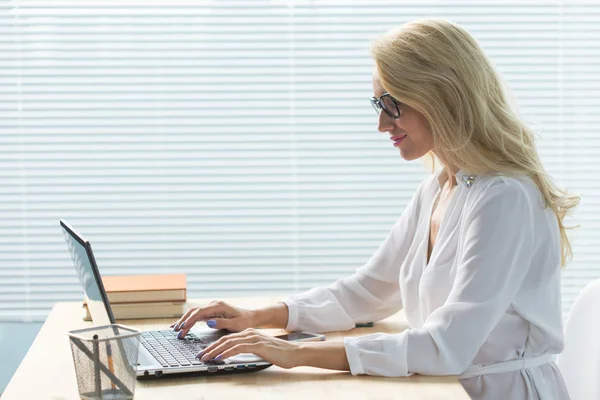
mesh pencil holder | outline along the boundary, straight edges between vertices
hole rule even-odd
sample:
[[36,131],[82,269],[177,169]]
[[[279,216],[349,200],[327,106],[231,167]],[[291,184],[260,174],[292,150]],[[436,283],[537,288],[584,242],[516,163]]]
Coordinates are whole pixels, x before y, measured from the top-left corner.
[[82,399],[132,399],[135,391],[136,377],[136,370],[139,353],[139,340],[140,332],[131,328],[117,324],[107,325],[77,330],[68,332],[76,372],[79,394]]

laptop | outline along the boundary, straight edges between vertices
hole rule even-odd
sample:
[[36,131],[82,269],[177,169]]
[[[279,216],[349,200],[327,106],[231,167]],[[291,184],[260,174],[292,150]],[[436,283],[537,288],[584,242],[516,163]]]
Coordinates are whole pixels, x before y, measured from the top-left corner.
[[[178,333],[170,329],[149,331],[143,331],[140,336],[139,358],[137,368],[137,379],[150,379],[168,376],[222,374],[257,371],[267,368],[272,365],[254,354],[244,353],[225,360],[202,362],[194,357],[209,345],[230,332],[226,330],[203,329],[194,327],[194,332],[190,331],[182,340],[177,338]],[[59,221],[83,291],[94,325],[98,326],[116,323],[101,278],[92,250],[90,242],[86,240],[63,220]]]

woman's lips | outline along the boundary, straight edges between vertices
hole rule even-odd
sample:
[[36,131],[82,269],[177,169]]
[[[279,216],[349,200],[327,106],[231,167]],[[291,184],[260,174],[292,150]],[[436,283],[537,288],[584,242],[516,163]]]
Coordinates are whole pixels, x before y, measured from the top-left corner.
[[407,135],[406,134],[404,135],[400,135],[392,136],[390,139],[395,142],[394,143],[393,145],[396,147],[400,144]]

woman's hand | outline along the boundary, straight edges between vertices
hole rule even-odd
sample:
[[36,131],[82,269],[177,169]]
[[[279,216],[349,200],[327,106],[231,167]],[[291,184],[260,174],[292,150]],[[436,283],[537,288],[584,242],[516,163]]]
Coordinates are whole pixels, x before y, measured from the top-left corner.
[[298,343],[290,342],[267,335],[257,330],[249,328],[241,332],[224,336],[209,346],[202,352],[197,355],[202,361],[226,359],[241,353],[251,353],[256,355],[273,364],[286,369],[298,366],[299,351],[300,347]]
[[235,307],[221,301],[215,301],[205,306],[193,308],[189,310],[175,323],[170,326],[176,331],[180,331],[177,337],[181,338],[185,336],[197,321],[207,321],[207,325],[212,328],[219,329],[225,329],[234,332],[239,332],[252,326],[254,314],[253,310],[247,310]]

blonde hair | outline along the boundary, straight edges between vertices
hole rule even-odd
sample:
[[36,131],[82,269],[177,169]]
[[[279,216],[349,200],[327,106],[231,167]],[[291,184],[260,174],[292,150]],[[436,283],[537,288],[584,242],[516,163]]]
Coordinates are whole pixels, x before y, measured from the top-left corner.
[[422,113],[430,124],[437,156],[451,166],[476,175],[499,174],[510,176],[528,175],[543,194],[546,207],[550,207],[557,216],[561,239],[561,267],[572,258],[572,249],[562,221],[567,212],[579,203],[579,197],[559,188],[545,171],[535,146],[534,132],[523,123],[510,105],[499,75],[477,42],[466,30],[451,22],[438,19],[425,19],[411,22],[378,37],[372,42],[371,50],[382,86],[395,98]]

